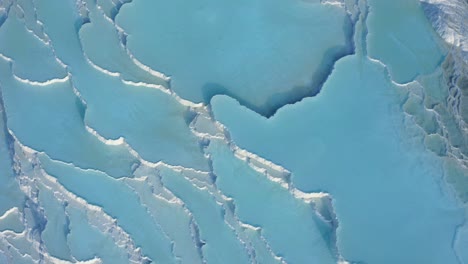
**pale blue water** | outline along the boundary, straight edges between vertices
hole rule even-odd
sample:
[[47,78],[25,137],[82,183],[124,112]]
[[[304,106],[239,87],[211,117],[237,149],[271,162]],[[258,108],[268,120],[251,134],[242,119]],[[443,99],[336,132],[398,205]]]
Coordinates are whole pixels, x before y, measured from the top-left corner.
[[165,193],[165,191],[160,185],[157,177],[151,177],[144,180],[129,180],[125,182],[132,187],[134,191],[138,193],[141,203],[145,204],[152,217],[158,222],[173,242],[173,251],[176,258],[180,259],[180,262],[201,263],[201,261],[199,249],[194,242],[194,237],[195,233],[193,229],[193,217],[189,210],[185,207],[181,206],[177,203],[160,195],[161,193]]
[[[66,210],[70,220],[70,224],[69,226],[70,232],[67,237],[67,244],[72,255],[79,261],[85,261],[93,258],[97,256],[105,263],[128,263],[128,255],[123,252],[121,248],[107,235],[98,230],[94,227],[83,220],[87,218],[86,212],[77,208],[69,208]],[[86,240],[86,244],[82,242]]]
[[249,258],[243,244],[238,239],[235,232],[226,223],[224,217],[226,209],[221,206],[210,194],[207,190],[201,190],[184,178],[183,174],[175,173],[169,169],[162,171],[162,181],[165,186],[185,203],[187,208],[191,211],[198,226],[201,241],[206,244],[202,249],[206,261],[212,263],[249,263]]
[[[436,264],[444,261],[456,263],[451,244],[456,226],[463,222],[463,211],[457,208],[452,197],[440,185],[443,173],[442,162],[426,151],[418,141],[419,131],[402,133],[401,127],[408,124],[411,129],[415,124],[403,122],[403,113],[398,113],[398,100],[397,88],[386,81],[382,66],[364,59],[349,57],[340,61],[334,70],[335,78],[330,79],[317,97],[306,99],[302,103],[280,111],[273,117],[267,120],[238,105],[235,101],[224,96],[216,97],[212,102],[215,117],[227,125],[233,139],[238,145],[287,168],[293,172],[292,183],[298,188],[307,192],[324,190],[331,193],[335,200],[335,208],[340,224],[338,240],[343,252],[353,259],[373,263],[382,261],[380,256],[385,256],[385,263],[411,263],[434,260]],[[388,247],[399,254],[387,254]],[[399,223],[402,229],[394,230],[395,223]],[[368,250],[369,245],[373,245],[373,251]],[[349,69],[358,69],[357,74]],[[359,236],[359,243],[354,239]]]
[[6,136],[8,132],[4,124],[5,117],[5,113],[3,107],[0,110],[1,114],[0,119],[2,121],[0,127],[0,135],[2,139],[0,142],[0,165],[1,171],[0,182],[2,197],[0,200],[0,214],[2,215],[7,212],[11,208],[21,206],[24,201],[24,194],[19,190],[12,167],[12,160],[10,156],[10,145],[11,137]]
[[[0,64],[2,71],[2,88],[3,100],[9,127],[17,138],[21,138],[24,144],[39,151],[47,152],[53,158],[75,164],[80,167],[100,169],[116,177],[128,175],[131,171],[131,165],[137,161],[123,146],[108,146],[87,131],[83,125],[84,113],[85,109],[82,103],[74,94],[69,81],[51,84],[43,87],[26,84],[15,79],[9,73],[9,64],[2,60]],[[49,139],[54,139],[54,144],[48,144]],[[120,166],[115,166],[116,162]]]
[[116,18],[117,24],[129,33],[126,43],[128,48],[139,60],[169,76],[173,76],[170,87],[182,97],[195,102],[208,102],[213,95],[221,93],[229,94],[263,114],[270,115],[287,102],[294,102],[306,95],[314,94],[331,70],[334,59],[350,53],[352,32],[350,19],[346,15],[343,9],[330,5],[323,5],[318,1],[302,1],[298,0],[286,1],[266,1],[262,0],[233,2],[222,2],[211,0],[204,0],[195,2],[173,1],[136,1],[123,6]]
[[241,220],[253,226],[262,227],[262,234],[269,242],[273,251],[284,257],[286,261],[294,263],[316,262],[321,263],[331,263],[335,262],[330,246],[334,242],[331,233],[333,228],[318,216],[311,205],[292,196],[290,192],[279,184],[271,182],[265,176],[255,171],[245,163],[235,158],[231,151],[223,144],[215,141],[211,143],[208,152],[212,155],[214,172],[218,176],[217,183],[218,188],[228,196],[234,199],[238,215]]
[[139,203],[137,195],[124,183],[111,178],[102,173],[92,171],[88,172],[75,168],[72,166],[51,161],[45,157],[41,161],[46,171],[53,176],[66,188],[90,203],[104,208],[105,212],[115,219],[130,235],[134,240],[137,246],[142,247],[144,254],[154,259],[158,258],[161,262],[168,263],[172,262],[171,257],[170,242],[169,238],[165,236],[158,223],[153,220],[148,213],[144,205]]
[[458,264],[468,262],[468,234],[466,204],[468,200],[467,133],[456,112],[463,107],[461,91],[452,87],[457,77],[453,48],[436,34],[418,0],[376,1],[254,0],[233,2],[205,0],[190,2],[175,0],[5,0],[0,2],[0,249],[0,263],[233,263],[341,263],[409,263]]
[[417,1],[407,1],[403,0],[395,1],[381,1],[369,0],[370,10],[368,18],[368,27],[369,33],[368,37],[369,51],[369,55],[382,61],[388,67],[393,79],[397,82],[402,83],[409,82],[419,75],[431,73],[441,62],[445,53],[441,48],[440,41],[435,32],[428,30],[430,23],[425,19],[423,11]]
[[[35,81],[47,81],[56,78],[63,78],[67,75],[65,70],[56,59],[53,54],[51,49],[44,44],[39,38],[29,33],[27,28],[23,21],[20,20],[14,12],[10,12],[0,31],[0,39],[7,39],[10,41],[2,41],[0,44],[0,52],[4,55],[14,60],[13,73],[20,78]],[[26,50],[29,52],[24,52]]]

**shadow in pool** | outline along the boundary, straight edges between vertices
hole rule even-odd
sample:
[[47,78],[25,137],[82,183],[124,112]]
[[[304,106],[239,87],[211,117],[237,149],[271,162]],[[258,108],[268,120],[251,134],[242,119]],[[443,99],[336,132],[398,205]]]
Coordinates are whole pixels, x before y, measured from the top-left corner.
[[319,70],[312,74],[308,85],[300,86],[296,86],[285,92],[272,94],[266,101],[266,103],[260,106],[251,103],[235,94],[235,90],[221,83],[208,82],[202,87],[203,97],[204,104],[209,104],[212,97],[216,95],[226,95],[239,101],[240,104],[268,118],[272,116],[281,108],[286,105],[298,102],[307,97],[312,97],[317,95],[326,81],[333,71],[335,62],[344,57],[353,53],[354,50],[352,44],[351,44],[344,47],[340,46],[333,47],[327,50],[323,56],[320,63],[322,66]]
[[354,54],[355,48],[355,44],[353,39],[354,33],[354,25],[350,18],[346,15],[343,25],[343,31],[346,37],[346,41],[345,45],[330,47],[323,55],[319,63],[323,67],[319,67],[318,70],[311,74],[309,83],[306,85],[291,87],[288,91],[271,94],[264,104],[259,106],[252,103],[247,100],[236,95],[233,88],[221,83],[211,82],[207,82],[202,88],[203,98],[204,104],[209,104],[212,97],[216,95],[226,95],[235,99],[242,105],[268,118],[272,116],[281,108],[286,105],[298,102],[307,97],[311,97],[315,96],[320,92],[323,85],[332,73],[336,62],[346,56]]

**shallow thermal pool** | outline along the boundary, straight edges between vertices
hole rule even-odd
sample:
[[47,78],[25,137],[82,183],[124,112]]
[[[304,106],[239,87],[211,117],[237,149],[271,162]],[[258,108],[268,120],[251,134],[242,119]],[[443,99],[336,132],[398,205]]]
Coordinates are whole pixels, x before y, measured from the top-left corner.
[[468,4],[457,0],[449,3],[442,0],[243,0],[237,1],[123,0],[0,0],[0,264],[21,263],[206,263],[210,264],[271,263],[461,264],[468,263],[468,227],[466,223],[468,195],[468,36]]

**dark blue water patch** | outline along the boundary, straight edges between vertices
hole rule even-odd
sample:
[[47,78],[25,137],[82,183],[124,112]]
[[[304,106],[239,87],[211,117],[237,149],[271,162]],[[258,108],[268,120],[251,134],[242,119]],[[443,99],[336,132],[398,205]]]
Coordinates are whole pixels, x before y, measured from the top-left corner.
[[32,235],[38,237],[36,238],[40,238],[41,234],[44,230],[47,224],[47,219],[46,219],[42,210],[36,203],[31,200],[31,199],[27,198],[25,205],[25,211],[28,211],[32,221],[31,225],[31,231]]

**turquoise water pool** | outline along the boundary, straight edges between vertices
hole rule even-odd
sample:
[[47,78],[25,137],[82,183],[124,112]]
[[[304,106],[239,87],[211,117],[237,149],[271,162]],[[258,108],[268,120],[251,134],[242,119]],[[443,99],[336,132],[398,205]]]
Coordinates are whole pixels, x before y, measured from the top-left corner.
[[457,57],[457,46],[433,28],[435,9],[445,11],[438,1],[312,0],[257,0],[236,2],[203,0],[196,2],[157,0],[7,0],[0,2],[0,230],[0,263],[341,263],[425,263],[444,264],[468,262],[468,231],[466,205],[468,198],[468,134],[463,119],[464,59]]

